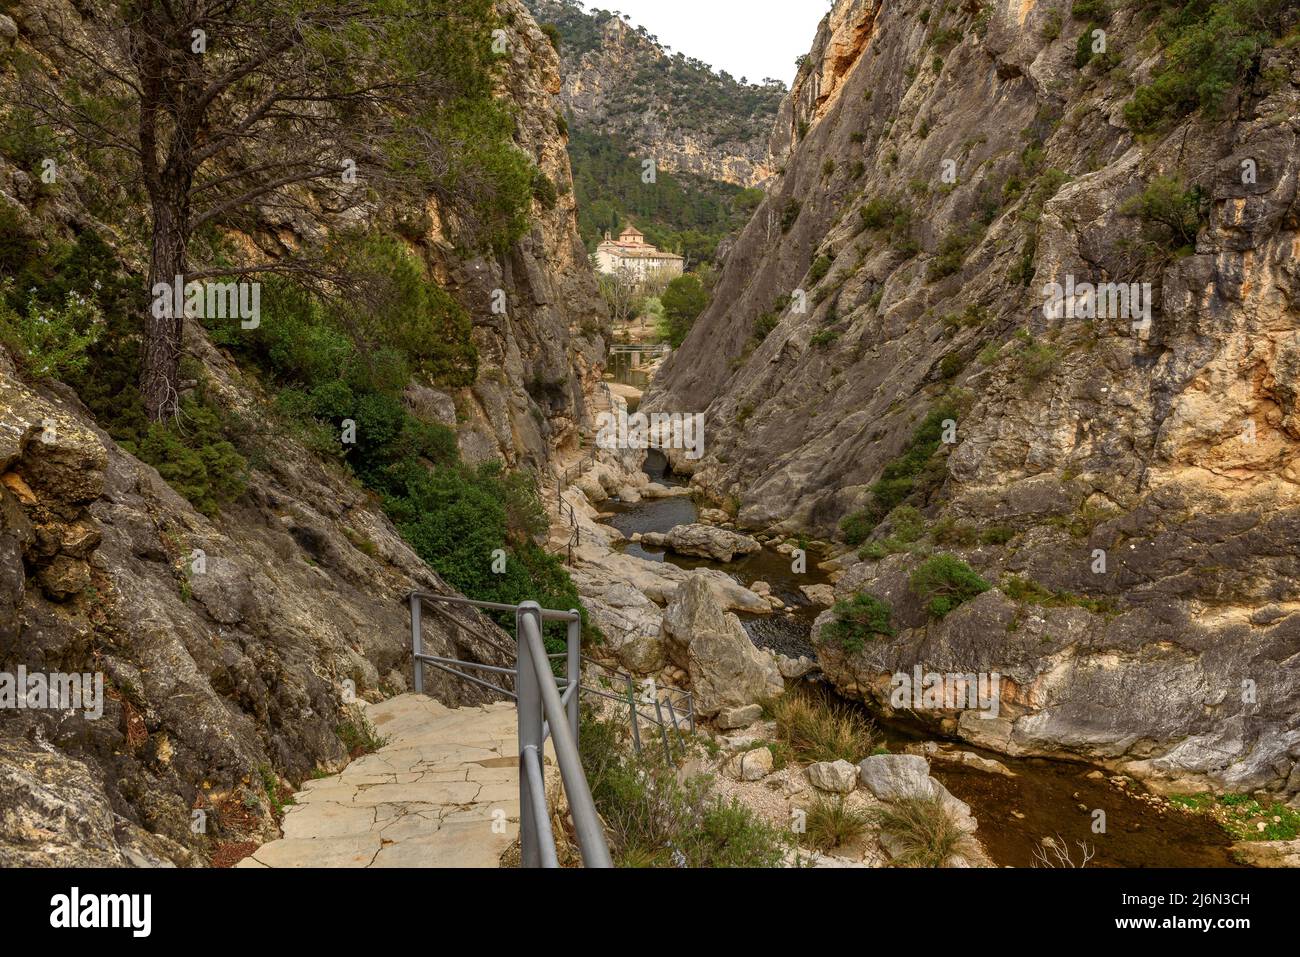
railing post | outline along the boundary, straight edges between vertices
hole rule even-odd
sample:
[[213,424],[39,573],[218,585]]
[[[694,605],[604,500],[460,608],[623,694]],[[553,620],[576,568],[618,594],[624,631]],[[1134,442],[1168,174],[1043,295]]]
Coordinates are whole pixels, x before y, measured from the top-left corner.
[[527,868],[542,867],[542,860],[537,823],[533,811],[536,805],[524,756],[527,749],[533,748],[540,759],[544,754],[542,701],[536,670],[533,665],[530,643],[525,639],[522,620],[524,616],[535,615],[540,629],[541,623],[540,608],[534,603],[524,603],[516,612],[517,669],[516,680],[519,762],[520,812],[520,842],[521,866]]
[[658,723],[661,730],[666,759],[671,764],[673,759],[671,746],[666,722],[664,720],[662,705],[656,688],[655,699],[655,707],[658,718]]
[[422,600],[414,590],[409,597],[412,635],[412,646],[414,659],[414,688],[416,693],[422,694],[424,690],[423,683],[423,662],[420,657],[423,653],[422,642],[422,624],[421,620],[422,606]]
[[663,699],[667,707],[670,719],[678,740],[683,756],[685,753],[685,741],[679,725],[671,694]]
[[639,730],[638,713],[632,676],[627,673],[626,679],[630,718],[634,747],[636,754],[641,755],[641,743]]
[[581,693],[581,622],[580,613],[575,609],[570,609],[570,614],[574,615],[574,619],[569,622],[567,628],[567,665],[566,674],[570,690],[577,686],[577,690],[572,690],[567,705],[568,717],[575,745],[579,745],[579,697]]

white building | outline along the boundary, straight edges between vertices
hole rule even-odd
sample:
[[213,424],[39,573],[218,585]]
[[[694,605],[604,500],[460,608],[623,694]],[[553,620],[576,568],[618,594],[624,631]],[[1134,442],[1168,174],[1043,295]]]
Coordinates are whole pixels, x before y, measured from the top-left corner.
[[617,240],[613,240],[607,231],[604,240],[598,245],[595,256],[598,268],[604,273],[624,275],[637,282],[644,281],[652,276],[661,280],[668,280],[682,275],[684,268],[684,258],[678,255],[664,252],[645,242],[643,233],[629,225],[622,232]]

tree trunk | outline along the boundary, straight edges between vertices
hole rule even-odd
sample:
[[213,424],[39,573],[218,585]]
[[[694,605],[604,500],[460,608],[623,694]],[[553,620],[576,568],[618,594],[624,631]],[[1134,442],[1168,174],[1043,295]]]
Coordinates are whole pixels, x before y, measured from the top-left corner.
[[179,370],[182,347],[184,312],[175,308],[172,292],[166,292],[166,308],[160,306],[158,293],[164,283],[170,291],[180,276],[182,301],[185,278],[187,240],[184,214],[181,204],[156,199],[153,205],[153,237],[148,282],[150,300],[145,322],[140,388],[147,417],[152,423],[176,419],[179,409]]

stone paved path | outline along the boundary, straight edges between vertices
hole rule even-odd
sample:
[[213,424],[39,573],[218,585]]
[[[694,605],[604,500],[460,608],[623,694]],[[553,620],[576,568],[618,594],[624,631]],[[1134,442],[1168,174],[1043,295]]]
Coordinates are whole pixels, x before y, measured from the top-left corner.
[[[379,734],[389,740],[382,749],[353,761],[338,775],[306,782],[285,814],[282,839],[265,844],[237,867],[497,867],[500,855],[517,838],[519,813],[516,717],[513,701],[453,710],[424,695],[407,694],[367,707],[367,714]],[[548,757],[552,767],[555,759],[548,742]]]

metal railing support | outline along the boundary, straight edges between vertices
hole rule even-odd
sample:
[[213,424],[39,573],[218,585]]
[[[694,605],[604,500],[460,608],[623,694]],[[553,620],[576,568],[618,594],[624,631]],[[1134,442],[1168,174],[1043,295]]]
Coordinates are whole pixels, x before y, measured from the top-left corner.
[[642,750],[634,685],[632,677],[629,673],[626,677],[630,722],[631,726],[635,754],[640,755]]
[[412,634],[412,644],[414,659],[414,685],[416,693],[423,693],[423,661],[421,657],[423,653],[422,638],[422,600],[417,592],[413,592],[409,595],[410,607],[410,615]]
[[[636,755],[643,754],[640,719],[659,726],[666,760],[674,759],[671,736],[675,732],[683,755],[686,751],[681,715],[671,695],[683,695],[693,734],[696,720],[692,693],[676,689],[663,689],[669,697],[654,696],[655,714],[642,714],[634,676],[627,672],[612,671],[597,680],[606,690],[582,685],[581,613],[575,609],[561,611],[541,608],[535,601],[514,605],[415,591],[409,597],[416,692],[424,693],[426,666],[516,700],[520,807],[520,859],[523,867],[558,867],[558,855],[546,791],[544,742],[552,740],[584,866],[612,867],[608,846],[579,752],[581,696],[585,694],[627,705]],[[467,623],[449,615],[443,605],[488,611],[514,611],[516,628],[513,667],[426,653],[422,641],[422,602],[426,602],[454,627],[466,628],[497,650],[508,661],[513,651],[504,642],[469,627]],[[545,621],[566,623],[566,649],[549,655],[542,637]],[[514,692],[467,673],[465,669],[515,678]],[[566,677],[556,677],[553,661],[565,660]],[[615,691],[620,676],[625,682],[625,695]],[[670,733],[663,709],[666,702],[672,729]]]
[[[541,757],[534,747],[530,746],[521,752],[521,781],[527,779],[532,805],[526,809],[521,803],[521,830],[524,819],[531,819],[535,822],[538,839],[536,844],[537,864],[523,865],[550,868],[559,868],[557,851],[547,803]],[[521,864],[523,852],[523,844],[521,835]]]
[[537,788],[544,788],[544,781],[538,784],[530,773],[528,754],[530,749],[540,761],[544,746],[543,723],[543,708],[540,688],[531,658],[532,654],[531,644],[527,641],[523,622],[535,612],[540,627],[540,611],[534,603],[533,608],[521,606],[516,612],[517,664],[516,683],[519,760],[521,866],[527,868],[542,867],[541,840],[537,816],[534,811],[538,797],[545,804],[545,793],[535,794]]
[[[594,804],[574,737],[566,719],[565,709],[547,659],[541,637],[542,611],[537,602],[524,602],[517,613],[520,652],[518,657],[520,672],[516,684],[526,680],[540,692],[542,710],[550,719],[550,729],[575,831],[584,865],[588,867],[612,867],[606,837]],[[523,747],[525,713],[520,696],[520,742]],[[522,808],[527,806],[521,802],[521,858],[523,849]],[[538,836],[538,827],[530,830],[535,840]],[[532,670],[527,680],[524,676],[525,667]],[[540,714],[536,733],[540,736]],[[537,752],[541,755],[541,741]],[[541,858],[535,852],[533,858]]]
[[570,609],[570,613],[576,617],[567,624],[567,660],[566,675],[572,691],[567,703],[568,718],[575,746],[579,745],[580,734],[579,721],[579,696],[577,689],[581,682],[581,617],[578,609]]
[[672,760],[672,751],[668,733],[667,726],[664,720],[663,711],[661,702],[656,689],[655,702],[655,706],[658,722],[662,735],[666,758],[670,763]]
[[677,737],[681,751],[685,754],[686,745],[678,721],[677,715],[673,705],[672,697],[670,695],[665,698],[665,702],[672,725]]

